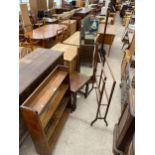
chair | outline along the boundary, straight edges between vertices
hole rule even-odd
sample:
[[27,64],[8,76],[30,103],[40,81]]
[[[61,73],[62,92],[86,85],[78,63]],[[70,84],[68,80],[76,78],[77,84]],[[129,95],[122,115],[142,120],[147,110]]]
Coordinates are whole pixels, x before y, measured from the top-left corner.
[[59,19],[58,22],[59,25],[65,25],[66,27],[65,32],[66,30],[66,37],[69,37],[71,33],[71,25],[70,27],[71,23],[70,19],[66,18],[63,19]]
[[[81,73],[77,71],[72,72],[70,76],[70,85],[71,91],[74,110],[76,109],[77,93],[81,93],[84,95],[85,99],[91,91],[92,89],[89,90],[89,84],[92,83],[92,87],[94,82],[95,82],[95,78],[94,78],[96,73],[97,61],[98,45],[99,44],[96,44],[94,49],[93,62],[93,72],[91,76],[86,75]],[[81,90],[85,85],[85,90],[83,93]]]
[[60,43],[58,42],[62,43],[65,39],[65,30],[66,29],[62,28],[56,31],[56,43]]

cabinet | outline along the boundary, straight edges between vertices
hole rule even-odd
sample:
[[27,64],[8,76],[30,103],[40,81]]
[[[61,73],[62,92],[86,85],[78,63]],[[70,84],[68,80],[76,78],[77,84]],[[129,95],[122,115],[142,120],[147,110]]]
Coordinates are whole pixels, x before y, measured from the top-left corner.
[[37,88],[25,101],[20,107],[20,110],[26,125],[28,129],[36,149],[37,153],[41,155],[50,155],[51,153],[52,148],[54,145],[66,120],[71,110],[71,100],[70,93],[69,76],[68,69],[62,66],[57,66]]

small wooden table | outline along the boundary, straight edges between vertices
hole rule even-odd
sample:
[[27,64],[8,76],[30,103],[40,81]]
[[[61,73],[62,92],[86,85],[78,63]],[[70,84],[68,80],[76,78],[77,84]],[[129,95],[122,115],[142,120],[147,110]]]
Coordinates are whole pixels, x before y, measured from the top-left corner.
[[[109,46],[108,55],[109,57],[111,47],[116,34],[115,27],[114,25],[107,25],[106,33],[104,41],[104,44],[108,44]],[[104,29],[105,24],[99,24],[98,30],[98,34],[97,38],[99,38],[97,40],[98,42],[103,43],[103,39]]]
[[71,45],[79,47],[80,45],[80,31],[78,31],[76,32],[68,38],[62,43],[66,44]]
[[55,51],[59,51],[64,53],[64,64],[69,67],[69,72],[71,73],[76,70],[79,70],[79,56],[78,47],[70,45],[59,43],[57,44],[53,47],[51,49]]

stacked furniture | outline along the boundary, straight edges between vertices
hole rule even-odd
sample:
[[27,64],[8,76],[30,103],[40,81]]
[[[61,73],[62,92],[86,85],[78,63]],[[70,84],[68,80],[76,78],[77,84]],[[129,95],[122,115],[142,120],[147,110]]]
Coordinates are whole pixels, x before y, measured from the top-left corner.
[[134,58],[135,48],[135,42],[134,37],[132,41],[132,42],[128,49],[126,50],[125,55],[122,62],[121,69],[121,115],[118,122],[115,126],[113,136],[113,151],[115,155],[121,155],[119,154],[127,155],[130,153],[129,155],[132,155],[134,151],[134,145],[133,141],[135,130],[135,62]]
[[57,66],[44,80],[35,90],[25,101],[21,106],[20,109],[24,120],[26,124],[38,154],[43,155],[51,155],[51,149],[54,145],[59,135],[61,130],[63,127],[66,120],[67,119],[72,107],[71,103],[70,88],[69,76],[68,69],[62,66]]
[[[48,75],[54,68],[56,66],[59,64],[63,64],[63,54],[60,52],[55,52],[54,50],[40,49],[36,49],[31,53],[24,57],[25,58],[20,59],[19,66],[19,106],[23,104],[23,103],[32,93],[38,86]],[[27,135],[27,129],[25,125],[21,116],[20,114],[19,119],[19,135],[20,145],[22,144],[24,140]]]

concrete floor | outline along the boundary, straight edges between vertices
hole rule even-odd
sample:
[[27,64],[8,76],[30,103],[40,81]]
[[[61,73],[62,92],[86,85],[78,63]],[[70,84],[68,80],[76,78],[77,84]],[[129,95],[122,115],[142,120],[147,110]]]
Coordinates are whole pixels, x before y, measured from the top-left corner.
[[[53,151],[52,155],[112,155],[113,131],[114,126],[118,119],[120,115],[120,100],[121,92],[119,87],[120,81],[120,68],[122,56],[123,54],[121,50],[122,43],[121,38],[124,28],[121,24],[121,21],[118,15],[115,22],[116,28],[116,36],[114,42],[112,46],[110,55],[108,59],[117,82],[116,85],[111,104],[108,114],[107,119],[109,125],[107,128],[103,120],[98,120],[91,128],[90,123],[95,117],[97,107],[96,96],[94,90],[93,90],[86,100],[83,96],[78,96],[77,107],[76,111],[70,114],[69,118],[66,123],[63,129],[55,147]],[[28,137],[20,149],[20,155],[37,155],[33,144],[30,137]],[[89,73],[89,69],[83,68],[82,71]],[[102,102],[105,102],[105,96]],[[104,109],[101,110],[104,111]]]

